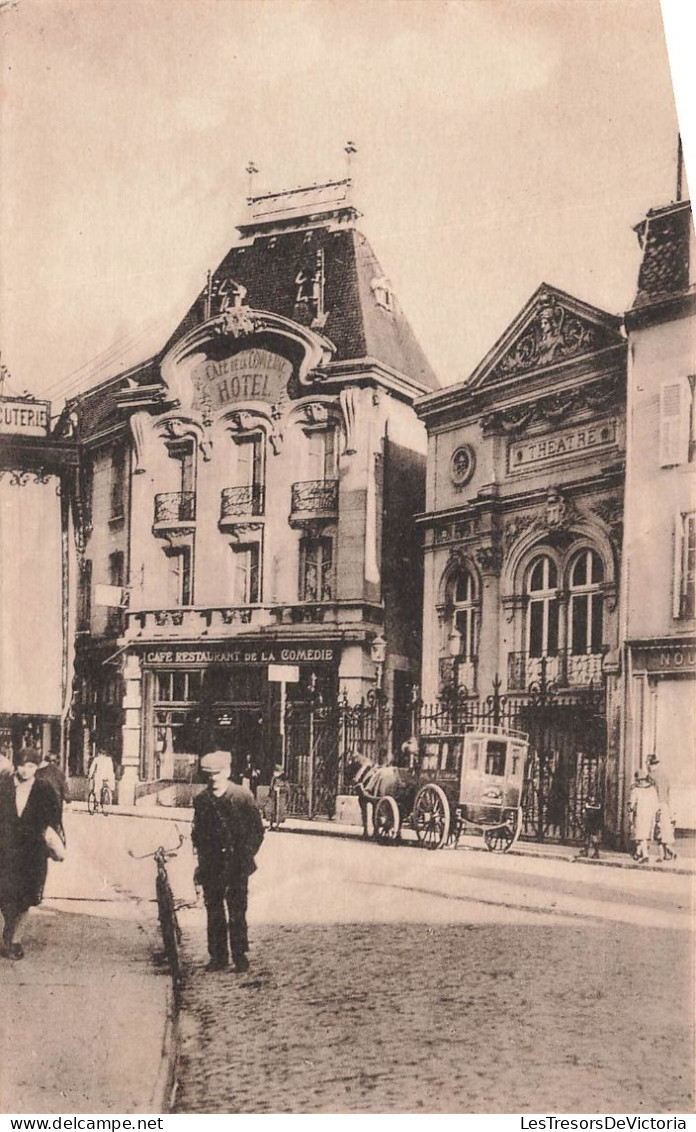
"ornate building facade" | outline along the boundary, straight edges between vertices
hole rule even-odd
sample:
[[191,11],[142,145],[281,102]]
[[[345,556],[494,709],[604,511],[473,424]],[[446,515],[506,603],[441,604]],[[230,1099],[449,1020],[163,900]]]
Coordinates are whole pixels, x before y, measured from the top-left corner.
[[625,459],[626,342],[619,319],[547,285],[541,286],[467,381],[427,395],[415,406],[428,431],[426,510],[418,520],[424,537],[423,699],[458,697],[465,705],[485,702],[489,694],[529,731],[539,760],[537,789],[547,791],[544,813],[537,813],[536,835],[543,836],[564,824],[560,803],[586,796],[600,758],[608,828],[619,836],[619,592]]
[[129,801],[148,784],[185,777],[203,746],[212,742],[254,759],[266,780],[283,751],[287,705],[296,701],[355,703],[376,687],[406,720],[411,683],[417,679],[421,593],[412,515],[423,506],[425,436],[411,403],[437,384],[376,258],[357,228],[347,181],[250,199],[250,215],[233,246],[160,354],[67,405],[61,428],[78,436],[83,456],[82,493],[77,538],[80,579],[70,767],[78,773],[95,743],[110,749],[122,765],[120,800]]

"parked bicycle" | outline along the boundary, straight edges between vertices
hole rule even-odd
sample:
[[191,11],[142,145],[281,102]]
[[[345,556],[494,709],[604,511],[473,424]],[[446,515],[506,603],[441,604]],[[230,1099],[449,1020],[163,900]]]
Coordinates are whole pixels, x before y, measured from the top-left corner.
[[101,785],[98,797],[96,791],[96,783],[92,779],[87,799],[87,806],[89,814],[94,814],[100,812],[106,816],[113,801],[111,789],[108,782],[104,780]]
[[159,923],[164,947],[164,955],[168,963],[176,995],[178,992],[182,975],[179,951],[182,936],[177,915],[177,909],[167,871],[167,860],[176,856],[184,841],[184,835],[179,832],[179,842],[174,848],[165,849],[162,845],[150,853],[138,855],[129,850],[129,855],[134,859],[139,860],[153,858],[157,867],[156,880],[156,897]]

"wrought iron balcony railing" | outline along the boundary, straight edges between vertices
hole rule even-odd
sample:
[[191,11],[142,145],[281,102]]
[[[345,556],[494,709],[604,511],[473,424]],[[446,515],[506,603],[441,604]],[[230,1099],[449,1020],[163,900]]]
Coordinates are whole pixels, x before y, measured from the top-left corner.
[[264,514],[265,496],[264,487],[260,484],[254,484],[224,488],[221,493],[221,504],[220,521],[223,522],[228,519],[233,519],[239,516],[256,516]]
[[338,479],[299,482],[292,485],[291,502],[291,511],[292,515],[301,514],[307,514],[332,517],[338,514]]
[[155,494],[154,526],[160,526],[170,523],[189,523],[195,521],[196,515],[196,498],[194,492],[171,492]]
[[601,652],[592,652],[576,653],[571,650],[559,651],[555,655],[533,656],[525,652],[508,653],[508,689],[512,691],[525,691],[533,684],[543,682],[561,687],[575,688],[602,687],[602,663],[609,646],[602,646]]

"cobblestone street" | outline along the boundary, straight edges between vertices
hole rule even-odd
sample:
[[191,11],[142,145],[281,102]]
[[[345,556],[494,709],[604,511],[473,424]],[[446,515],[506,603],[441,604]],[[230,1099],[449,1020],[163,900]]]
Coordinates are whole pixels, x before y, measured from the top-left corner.
[[[601,870],[509,858],[504,862],[484,854],[440,854],[277,836],[264,844],[251,898],[252,969],[247,975],[206,974],[203,909],[183,914],[189,976],[183,999],[178,1112],[270,1113],[489,1112],[692,1112],[692,985],[688,920],[691,879]],[[379,885],[367,877],[379,869]]]

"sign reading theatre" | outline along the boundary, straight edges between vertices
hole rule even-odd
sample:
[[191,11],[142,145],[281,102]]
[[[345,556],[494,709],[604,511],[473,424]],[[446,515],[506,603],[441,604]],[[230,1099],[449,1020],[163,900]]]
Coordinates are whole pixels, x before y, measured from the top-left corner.
[[510,444],[508,451],[508,467],[511,472],[526,470],[532,467],[549,462],[558,462],[590,452],[599,451],[615,446],[617,439],[617,421],[613,419],[530,437],[526,440],[517,440]]
[[49,430],[50,416],[50,402],[44,401],[35,401],[23,398],[8,398],[0,397],[0,433],[8,435],[39,436],[46,436]]
[[287,384],[292,372],[292,363],[285,358],[262,348],[251,348],[219,360],[208,360],[197,365],[190,373],[195,390],[193,409],[209,408],[213,411],[221,411],[234,403],[260,400],[274,404],[284,400],[287,394]]

